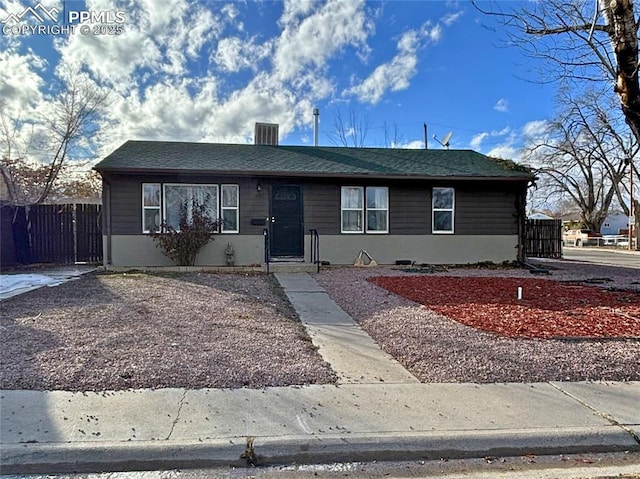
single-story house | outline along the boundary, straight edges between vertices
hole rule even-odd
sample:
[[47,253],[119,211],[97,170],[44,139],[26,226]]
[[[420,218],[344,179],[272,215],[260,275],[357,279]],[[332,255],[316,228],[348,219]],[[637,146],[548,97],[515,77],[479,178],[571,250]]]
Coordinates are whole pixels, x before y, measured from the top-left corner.
[[103,177],[103,211],[104,261],[107,266],[160,266],[173,264],[155,245],[149,234],[164,222],[177,226],[181,204],[190,199],[205,201],[212,217],[223,219],[219,234],[200,251],[195,265],[213,266],[226,264],[225,250],[231,243],[237,266],[264,264],[266,246],[271,258],[311,262],[310,231],[316,229],[320,242],[320,259],[335,264],[352,264],[363,249],[380,264],[394,264],[396,260],[410,260],[418,263],[453,264],[512,261],[522,257],[526,193],[533,176],[527,169],[509,161],[494,159],[470,150],[432,150],[192,143],[155,141],[128,141],[94,167]]

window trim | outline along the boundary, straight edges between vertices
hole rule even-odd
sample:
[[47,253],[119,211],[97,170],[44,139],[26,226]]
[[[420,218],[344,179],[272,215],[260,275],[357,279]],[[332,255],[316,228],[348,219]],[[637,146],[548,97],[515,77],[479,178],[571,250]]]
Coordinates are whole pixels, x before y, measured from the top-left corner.
[[[456,199],[455,188],[451,187],[432,187],[431,198],[432,234],[455,234],[455,207]],[[434,202],[435,198],[434,191],[436,190],[451,190],[453,194],[452,197],[452,204],[450,208],[435,208]],[[435,230],[435,212],[438,211],[451,212],[451,230]]]
[[[221,223],[220,226],[220,230],[221,234],[228,234],[239,233],[239,228],[240,224],[239,221],[240,217],[239,213],[240,207],[240,189],[238,184],[219,184],[219,199],[220,207],[219,211]],[[224,195],[223,191],[225,187],[235,187],[236,193],[236,206],[232,207],[224,206]],[[226,210],[235,211],[236,221],[236,229],[230,230],[225,229],[224,220],[224,211]]]
[[[365,209],[365,230],[366,234],[389,234],[389,187],[385,186],[367,186],[365,189],[364,203]],[[386,208],[369,208],[367,205],[367,191],[371,188],[377,188],[385,190],[386,194]],[[385,211],[386,215],[385,230],[369,230],[368,217],[368,211]]]
[[[146,216],[145,214],[146,210],[156,210],[160,216],[161,222],[162,224],[162,218],[163,190],[161,183],[151,183],[143,182],[141,190],[142,219],[141,217],[142,225],[142,230],[143,234],[149,234],[154,232],[146,229],[145,220]],[[156,186],[160,187],[159,188],[160,204],[157,206],[145,206],[145,185]]]
[[[365,187],[361,186],[352,186],[347,185],[341,186],[340,207],[341,214],[340,221],[340,228],[342,234],[362,234],[366,231],[365,228],[365,224],[366,220],[365,215],[365,206],[366,202],[365,191]],[[347,208],[343,207],[343,193],[347,188],[352,189],[357,189],[361,191],[362,205],[360,208]],[[360,212],[362,220],[361,221],[361,228],[358,230],[344,230],[344,211],[356,211]]]
[[[390,190],[388,186],[368,185],[370,186],[350,185],[342,185],[340,192],[340,230],[341,234],[389,234],[390,214],[390,197],[389,192]],[[372,188],[377,188],[384,189],[386,193],[386,208],[367,208],[367,191]],[[346,208],[342,206],[345,189],[357,189],[361,191],[362,205],[360,208]],[[382,211],[386,212],[385,230],[369,230],[368,211]],[[345,211],[359,211],[362,219],[360,229],[355,231],[347,230],[344,229],[344,215]]]

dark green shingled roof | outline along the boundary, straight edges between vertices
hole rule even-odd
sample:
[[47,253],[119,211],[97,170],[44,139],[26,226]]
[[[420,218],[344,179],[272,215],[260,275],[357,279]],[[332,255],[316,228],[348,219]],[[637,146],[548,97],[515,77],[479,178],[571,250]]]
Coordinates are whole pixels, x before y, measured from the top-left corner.
[[96,165],[95,169],[101,172],[144,173],[218,173],[248,175],[326,177],[359,177],[468,178],[530,180],[534,176],[521,166],[509,161],[496,160],[471,150],[439,150],[287,146],[216,144],[150,141],[128,141]]

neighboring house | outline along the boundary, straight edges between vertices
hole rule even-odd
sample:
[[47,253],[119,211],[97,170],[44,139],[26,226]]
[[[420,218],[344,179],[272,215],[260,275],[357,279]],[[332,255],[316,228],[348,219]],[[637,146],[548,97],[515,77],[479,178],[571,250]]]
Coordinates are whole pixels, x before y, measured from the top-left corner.
[[601,227],[600,232],[603,235],[611,235],[628,234],[629,217],[621,211],[613,211],[607,215]]
[[361,250],[365,250],[380,264],[392,264],[397,260],[411,260],[420,263],[474,263],[484,261],[498,262],[516,260],[521,252],[527,186],[535,178],[528,170],[512,162],[493,159],[471,150],[409,150],[397,149],[215,144],[148,141],[128,141],[94,167],[103,176],[103,228],[105,265],[130,266],[172,265],[170,259],[162,255],[149,234],[164,221],[176,226],[183,201],[194,198],[206,203],[211,215],[224,220],[219,235],[198,254],[196,265],[226,265],[225,249],[230,242],[234,248],[236,265],[255,265],[264,263],[264,230],[267,234],[272,258],[310,261],[309,229],[317,229],[320,239],[321,259],[332,264],[352,264]]

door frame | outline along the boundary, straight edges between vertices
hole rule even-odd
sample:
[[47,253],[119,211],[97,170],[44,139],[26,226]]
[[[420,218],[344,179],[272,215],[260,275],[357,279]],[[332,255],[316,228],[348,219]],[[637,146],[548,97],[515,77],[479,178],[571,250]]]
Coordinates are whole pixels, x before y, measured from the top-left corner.
[[[303,185],[299,183],[283,183],[281,184],[272,184],[269,193],[269,248],[271,252],[271,257],[276,258],[304,258],[305,254],[304,245],[305,245],[304,228],[304,197],[303,199],[304,190]],[[274,191],[279,187],[293,187],[298,188],[299,192],[299,200],[298,200],[300,216],[300,238],[299,247],[301,254],[273,254],[274,239],[275,235],[273,233],[275,221],[274,223],[273,199]]]

